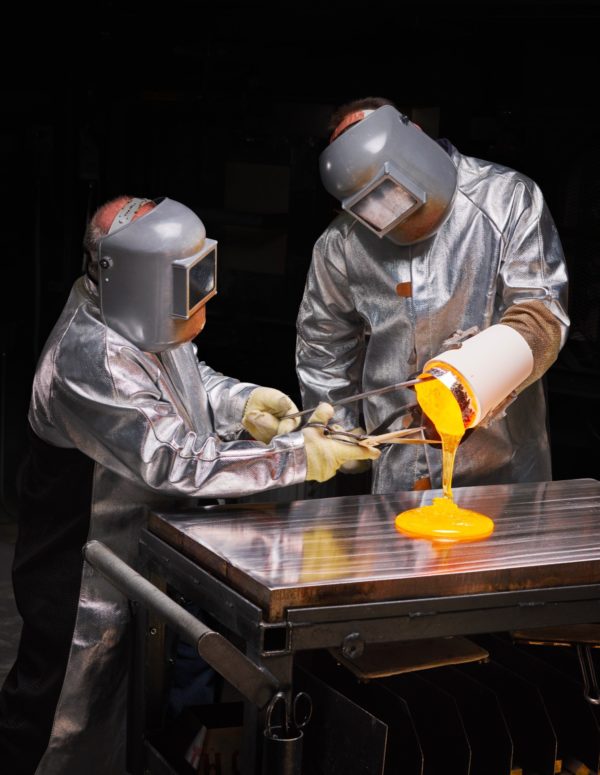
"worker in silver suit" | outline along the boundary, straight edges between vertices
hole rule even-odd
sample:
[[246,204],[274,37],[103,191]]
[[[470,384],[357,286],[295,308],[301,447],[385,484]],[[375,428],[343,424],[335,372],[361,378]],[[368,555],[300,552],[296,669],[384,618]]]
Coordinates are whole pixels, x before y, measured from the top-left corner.
[[[223,376],[197,360],[193,339],[204,328],[207,301],[216,293],[217,250],[196,213],[177,201],[120,197],[100,207],[86,230],[87,271],[74,285],[68,301],[42,352],[34,379],[29,415],[31,451],[21,474],[19,528],[13,575],[16,601],[24,622],[18,658],[0,694],[0,768],[9,775],[120,775],[125,772],[125,743],[128,601],[83,561],[82,548],[87,540],[99,539],[130,564],[135,565],[139,532],[145,523],[145,508],[189,505],[198,499],[235,497],[311,479],[326,480],[347,460],[375,457],[377,453],[325,437],[316,426],[297,431],[297,420],[282,418],[297,408],[285,394]],[[321,405],[315,419],[326,422],[334,410]]]
[[[297,371],[305,407],[323,401],[333,403],[359,392],[380,388],[418,375],[426,362],[457,342],[468,332],[481,332],[497,322],[512,327],[525,339],[533,354],[533,373],[517,390],[513,404],[493,414],[464,441],[456,460],[455,485],[550,480],[551,470],[544,390],[540,378],[555,360],[568,333],[566,266],[557,230],[538,186],[523,174],[491,162],[465,156],[446,140],[435,141],[398,111],[387,98],[367,98],[342,106],[332,117],[330,143],[320,156],[321,177],[326,189],[340,202],[342,210],[316,242],[297,321]],[[441,452],[434,445],[388,445],[373,465],[372,488],[375,493],[441,487]],[[412,423],[405,407],[415,403],[415,393],[408,388],[339,407],[334,418],[348,428],[364,425],[368,433],[391,431]],[[361,463],[342,466],[342,471],[364,467]]]

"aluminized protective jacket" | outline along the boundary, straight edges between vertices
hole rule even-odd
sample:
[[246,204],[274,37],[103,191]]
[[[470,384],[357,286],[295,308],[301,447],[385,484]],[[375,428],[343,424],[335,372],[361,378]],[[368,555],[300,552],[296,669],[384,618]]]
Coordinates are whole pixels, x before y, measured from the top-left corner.
[[[129,563],[135,565],[139,532],[145,521],[144,508],[190,503],[190,498],[233,497],[304,481],[306,470],[304,443],[300,432],[274,438],[269,445],[237,438],[243,429],[240,422],[246,400],[255,386],[226,377],[197,361],[195,348],[190,342],[159,355],[142,352],[101,322],[96,286],[86,277],[76,282],[64,310],[47,343],[39,363],[34,382],[29,420],[35,435],[54,447],[77,448],[95,462],[88,540],[98,538]],[[36,775],[119,775],[125,771],[124,760],[126,689],[125,631],[129,616],[127,600],[91,568],[84,564],[76,620],[66,673],[48,746]]]
[[[425,362],[445,350],[443,342],[455,332],[477,326],[482,330],[499,321],[510,306],[532,300],[541,301],[558,321],[563,345],[569,325],[566,309],[567,276],[562,248],[554,223],[537,185],[524,175],[499,165],[464,156],[443,140],[458,171],[458,189],[450,217],[433,237],[406,247],[378,237],[345,213],[336,218],[316,243],[297,322],[297,371],[305,407],[324,401],[332,403],[356,393],[396,383],[417,374]],[[545,480],[552,478],[543,387],[539,380],[520,394],[504,416],[486,428],[479,428],[459,447],[453,483],[459,485]],[[429,479],[436,488],[441,486],[441,452],[427,445],[387,445],[374,465],[373,492],[380,493],[413,489],[418,481]],[[400,407],[416,401],[411,389],[370,398],[338,408],[335,419],[345,427],[359,426],[361,408],[367,432],[398,428]]]

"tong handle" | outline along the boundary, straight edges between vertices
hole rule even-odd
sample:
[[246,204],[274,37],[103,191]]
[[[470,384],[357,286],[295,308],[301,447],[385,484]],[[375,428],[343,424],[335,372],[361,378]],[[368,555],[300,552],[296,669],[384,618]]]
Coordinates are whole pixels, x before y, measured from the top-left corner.
[[[380,395],[397,390],[410,387],[433,378],[431,375],[425,377],[413,379],[387,386],[366,391],[337,401],[332,404],[333,408],[358,401],[364,398],[376,395]],[[317,408],[316,406],[311,408],[285,415],[278,419],[293,419],[308,414],[312,414]]]
[[373,436],[367,436],[359,440],[358,444],[362,446],[371,447],[389,443],[418,444],[441,444],[440,440],[427,439],[423,438],[405,438],[415,433],[423,431],[424,427],[416,427]]

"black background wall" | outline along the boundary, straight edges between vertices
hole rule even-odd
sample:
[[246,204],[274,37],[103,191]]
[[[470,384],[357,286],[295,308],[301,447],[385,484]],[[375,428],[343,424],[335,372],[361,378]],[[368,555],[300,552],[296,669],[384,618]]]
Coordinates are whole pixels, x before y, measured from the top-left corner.
[[[45,30],[37,17],[36,35],[17,59],[7,57],[0,94],[0,160],[3,215],[0,237],[3,271],[0,300],[1,405],[0,463],[2,496],[9,510],[22,447],[31,378],[38,354],[81,266],[81,239],[86,219],[98,204],[120,193],[181,199],[204,219],[209,235],[220,240],[219,294],[208,307],[208,325],[198,341],[200,356],[217,369],[242,379],[279,387],[299,399],[294,367],[295,319],[313,243],[334,214],[335,202],[323,191],[318,175],[318,157],[327,142],[326,121],[332,107],[357,96],[387,95],[433,136],[447,136],[462,152],[509,165],[533,177],[541,186],[560,231],[570,271],[570,339],[547,378],[555,478],[600,477],[600,110],[600,8],[598,2],[528,1],[517,3],[432,3],[285,5],[291,21],[281,21],[282,5],[218,3],[209,9],[194,1],[152,5],[101,2],[75,33]],[[24,56],[33,57],[37,70],[36,81],[15,89],[13,76]]]

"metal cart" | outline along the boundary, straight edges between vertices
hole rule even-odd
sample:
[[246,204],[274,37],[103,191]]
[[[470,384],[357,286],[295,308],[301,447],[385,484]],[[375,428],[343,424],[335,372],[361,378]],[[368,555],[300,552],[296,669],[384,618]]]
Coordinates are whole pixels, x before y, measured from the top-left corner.
[[[151,595],[126,579],[102,545],[89,544],[85,552],[88,560],[149,611],[149,619],[140,618],[136,649],[138,669],[133,734],[139,748],[136,760],[139,773],[172,773],[145,736],[161,686],[161,634],[164,621],[177,628],[177,605],[154,588],[167,589],[199,604],[219,626],[219,635],[201,625],[191,639],[214,643],[206,658],[245,695],[243,775],[270,771],[288,775],[301,772],[302,731],[294,726],[294,662],[299,652],[334,648],[343,660],[357,660],[379,644],[399,644],[417,640],[600,621],[600,481],[586,479],[566,481],[457,488],[454,497],[459,505],[490,516],[495,522],[494,534],[482,541],[438,544],[401,535],[395,528],[394,517],[403,510],[430,502],[432,492],[409,492],[266,504],[244,503],[181,513],[151,513],[140,543],[143,576],[153,582]],[[264,734],[274,697],[283,697],[288,711],[277,735]],[[179,632],[190,632],[183,623]]]

